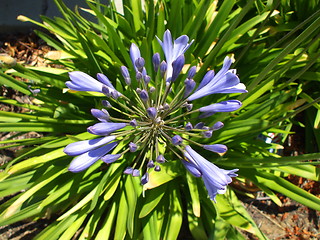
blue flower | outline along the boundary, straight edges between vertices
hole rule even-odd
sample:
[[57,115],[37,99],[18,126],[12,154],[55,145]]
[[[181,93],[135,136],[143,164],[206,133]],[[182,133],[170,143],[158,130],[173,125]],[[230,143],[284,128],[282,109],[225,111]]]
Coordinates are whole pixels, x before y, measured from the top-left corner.
[[173,42],[172,35],[171,37],[171,32],[168,30],[166,30],[163,37],[163,41],[162,41],[157,37],[158,40],[164,52],[166,58],[167,68],[167,72],[166,81],[170,81],[172,77],[173,73],[173,69],[172,64],[178,57],[185,53],[188,48],[190,47],[193,42],[193,39],[189,44],[189,37],[185,35],[183,35],[179,37]]
[[[193,176],[202,178],[212,200],[215,199],[216,194],[224,192],[228,184],[232,181],[231,177],[235,177],[237,169],[231,170],[221,169],[205,159],[191,148],[188,144],[195,144],[204,149],[221,155],[226,153],[227,146],[220,144],[201,144],[201,139],[212,137],[215,131],[223,127],[223,122],[216,122],[211,128],[206,122],[193,121],[198,113],[198,118],[209,117],[218,112],[229,112],[237,110],[242,106],[241,102],[237,100],[228,100],[212,104],[193,110],[193,106],[198,106],[193,101],[199,98],[215,93],[237,93],[246,92],[245,87],[240,81],[234,70],[230,70],[231,62],[230,58],[225,59],[222,69],[215,75],[214,71],[210,70],[206,73],[195,92],[196,83],[193,79],[197,72],[197,66],[192,66],[187,73],[180,77],[185,61],[184,53],[189,48],[193,41],[189,42],[189,38],[185,35],[179,37],[173,41],[169,30],[164,32],[163,41],[158,40],[164,52],[165,60],[161,60],[160,53],[155,53],[149,63],[143,58],[137,45],[131,44],[130,51],[133,73],[125,66],[121,66],[120,70],[126,91],[125,95],[116,90],[109,78],[101,73],[97,73],[97,80],[85,73],[77,71],[69,73],[70,81],[66,82],[67,87],[76,91],[93,91],[103,93],[109,100],[102,100],[102,106],[109,110],[92,108],[91,113],[99,122],[87,128],[88,132],[99,137],[95,139],[81,141],[69,144],[63,151],[67,154],[74,157],[68,169],[73,172],[79,172],[85,170],[100,159],[106,164],[111,164],[121,158],[127,166],[123,173],[136,177],[141,177],[141,185],[147,184],[151,176],[150,171],[158,172],[162,170],[162,166],[172,159],[172,154],[179,159],[185,167]],[[153,66],[154,73],[148,74],[145,66]],[[127,154],[134,154],[134,157],[126,157]],[[117,146],[116,150],[112,150]]]
[[111,96],[115,98],[119,97],[121,94],[117,91],[109,80],[106,76],[100,73],[97,74],[98,81],[92,77],[85,73],[79,71],[75,71],[73,72],[69,72],[69,76],[71,81],[66,81],[66,85],[69,89],[77,91],[90,91],[104,93],[108,96]]
[[204,158],[190,147],[186,145],[184,155],[188,161],[188,165],[187,169],[195,176],[201,176],[208,191],[211,200],[215,200],[216,195],[225,193],[227,185],[231,183],[232,181],[231,177],[235,177],[238,175],[234,172],[238,171],[238,169],[229,170],[225,170],[218,167]]
[[188,98],[189,102],[205,96],[217,93],[243,93],[247,92],[245,85],[241,83],[237,75],[232,72],[234,71],[229,70],[232,62],[230,58],[226,57],[222,68],[215,76],[213,70],[211,70],[206,74],[199,86],[197,90],[191,95]]
[[100,159],[115,147],[116,147],[118,143],[117,142],[113,142],[95,149],[90,150],[83,153],[77,157],[73,159],[69,166],[68,170],[72,172],[79,172],[84,170],[91,166],[93,164]]

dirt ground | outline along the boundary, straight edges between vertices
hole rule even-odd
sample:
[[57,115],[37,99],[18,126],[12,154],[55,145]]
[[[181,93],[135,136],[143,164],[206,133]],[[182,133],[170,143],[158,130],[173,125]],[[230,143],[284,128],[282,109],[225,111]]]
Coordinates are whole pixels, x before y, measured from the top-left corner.
[[[257,194],[257,199],[249,199],[239,196],[246,208],[262,231],[270,239],[278,240],[287,239],[301,240],[312,239],[320,239],[320,231],[319,227],[320,216],[320,212],[308,208],[283,196],[279,195],[284,205],[280,207],[275,204],[267,197],[258,191]],[[45,65],[44,55],[50,53],[51,49],[47,46],[33,34],[26,34],[22,35],[0,36],[0,54],[5,53],[17,59],[17,62],[37,66],[41,66]],[[36,221],[23,221],[6,226],[0,226],[0,240],[27,240],[32,238],[55,219],[40,219]],[[294,135],[289,138],[290,144],[287,144],[285,151],[289,154],[303,154],[303,144],[300,144],[303,139],[303,129],[297,129],[298,134]],[[320,183],[307,180],[300,177],[293,176],[289,176],[288,179],[295,184],[320,197]],[[1,86],[0,91],[0,95],[23,102],[31,100],[11,89]],[[18,149],[12,148],[10,149],[0,150],[0,166],[14,158],[15,152]],[[25,110],[8,105],[0,103],[0,109],[5,111],[22,112]],[[16,138],[35,137],[41,137],[41,133],[32,132],[21,135],[17,135]],[[15,133],[0,133],[0,140],[4,140],[15,136]],[[255,239],[253,236],[247,235],[247,239]],[[1,204],[7,199],[0,199]]]

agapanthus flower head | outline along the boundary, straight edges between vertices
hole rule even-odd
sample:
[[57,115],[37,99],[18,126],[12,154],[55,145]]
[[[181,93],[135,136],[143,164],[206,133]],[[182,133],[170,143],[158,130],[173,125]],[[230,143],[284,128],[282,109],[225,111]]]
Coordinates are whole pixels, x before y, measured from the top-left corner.
[[[141,177],[141,185],[147,184],[151,176],[150,171],[160,172],[172,156],[179,159],[188,171],[196,177],[202,178],[212,200],[215,199],[216,194],[223,193],[238,169],[226,170],[219,168],[192,149],[189,145],[194,144],[203,149],[221,155],[227,151],[227,147],[222,144],[201,144],[201,139],[210,138],[214,135],[214,131],[221,129],[224,125],[220,121],[211,126],[204,121],[195,120],[195,115],[199,118],[208,117],[218,112],[229,112],[237,110],[241,107],[241,102],[237,100],[228,100],[199,107],[195,100],[214,93],[237,93],[246,92],[245,87],[240,81],[234,70],[230,70],[231,60],[227,57],[224,62],[222,69],[216,74],[211,70],[207,72],[198,86],[193,78],[198,70],[196,66],[191,67],[187,73],[181,73],[185,63],[185,53],[192,43],[186,35],[181,36],[173,40],[169,29],[164,34],[162,41],[158,38],[166,59],[161,60],[159,53],[155,53],[150,60],[143,58],[137,45],[133,43],[130,48],[130,55],[132,66],[121,66],[120,71],[126,93],[122,93],[115,89],[108,77],[101,73],[97,73],[97,80],[85,73],[77,71],[69,73],[70,81],[66,82],[67,87],[76,91],[93,91],[103,93],[107,99],[102,100],[103,109],[92,108],[91,113],[99,121],[86,130],[98,138],[71,143],[64,149],[65,153],[71,156],[75,156],[68,169],[73,172],[81,172],[100,160],[108,165],[120,160],[125,163],[124,173],[133,177]],[[147,73],[146,66],[153,66],[154,73]],[[131,153],[135,156],[127,158]]]

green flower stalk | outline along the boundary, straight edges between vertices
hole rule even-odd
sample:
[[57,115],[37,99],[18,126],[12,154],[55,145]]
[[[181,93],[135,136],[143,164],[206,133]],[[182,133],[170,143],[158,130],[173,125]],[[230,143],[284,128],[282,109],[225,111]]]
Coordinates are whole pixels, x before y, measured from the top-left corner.
[[[213,132],[223,127],[223,122],[217,122],[211,127],[200,122],[192,124],[191,114],[199,113],[200,118],[208,117],[218,112],[230,112],[241,108],[241,102],[237,100],[230,100],[216,103],[193,110],[193,106],[191,102],[202,97],[217,93],[241,93],[246,92],[245,86],[240,81],[234,70],[229,69],[232,63],[230,58],[226,57],[222,69],[216,74],[210,70],[205,75],[196,89],[196,83],[193,79],[196,73],[196,66],[191,67],[188,72],[182,88],[177,91],[173,88],[178,84],[185,61],[184,53],[189,48],[193,41],[189,42],[189,38],[184,34],[173,41],[169,29],[164,33],[163,40],[158,39],[165,55],[165,60],[161,61],[159,53],[155,53],[152,59],[155,79],[151,79],[145,67],[145,59],[141,57],[140,49],[133,43],[130,49],[130,55],[134,71],[131,75],[127,67],[122,66],[120,70],[127,88],[135,97],[130,99],[123,94],[116,90],[109,79],[100,72],[97,76],[97,80],[86,74],[78,71],[69,73],[70,79],[66,84],[69,89],[79,91],[91,91],[103,93],[107,96],[109,101],[103,99],[103,104],[107,109],[92,109],[91,114],[100,121],[87,129],[89,133],[100,136],[96,139],[77,142],[69,144],[63,151],[70,156],[77,156],[72,160],[68,171],[75,172],[83,171],[100,159],[109,164],[128,154],[135,154],[133,159],[123,173],[136,177],[141,175],[141,185],[146,184],[149,180],[151,170],[161,171],[161,166],[167,162],[165,156],[171,153],[175,154],[190,173],[196,177],[202,177],[211,199],[215,200],[216,194],[224,193],[228,184],[232,181],[231,177],[235,177],[238,169],[228,170],[221,169],[204,158],[189,146],[195,145],[209,151],[221,154],[227,152],[227,147],[221,144],[205,145],[193,139],[210,138]],[[112,151],[121,141],[123,148],[114,155]],[[122,118],[116,118],[109,114],[113,110],[119,113]],[[129,77],[134,75],[136,79]],[[136,81],[135,85],[131,81]],[[138,87],[134,89],[133,85]]]

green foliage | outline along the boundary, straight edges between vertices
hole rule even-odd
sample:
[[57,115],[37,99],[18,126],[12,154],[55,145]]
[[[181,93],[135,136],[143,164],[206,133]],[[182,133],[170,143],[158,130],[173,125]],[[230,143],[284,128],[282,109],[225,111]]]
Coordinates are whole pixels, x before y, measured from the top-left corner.
[[[320,210],[320,199],[292,184],[283,177],[292,174],[319,181],[319,168],[313,166],[319,164],[320,152],[319,126],[320,120],[319,76],[320,10],[316,11],[320,1],[268,1],[260,0],[238,1],[231,0],[157,1],[113,1],[107,6],[91,0],[87,0],[88,9],[69,10],[61,0],[54,0],[64,17],[51,19],[43,16],[41,24],[21,15],[20,20],[33,22],[44,29],[36,32],[44,41],[61,53],[61,59],[50,61],[61,68],[28,67],[20,64],[0,69],[0,83],[30,96],[34,99],[32,104],[24,104],[1,96],[0,102],[28,109],[25,113],[0,112],[0,129],[4,132],[12,131],[21,132],[35,131],[44,133],[45,137],[37,139],[7,140],[0,142],[9,146],[0,147],[31,146],[22,150],[13,161],[6,164],[0,174],[1,197],[19,193],[0,206],[0,225],[6,225],[25,219],[35,219],[53,214],[58,217],[56,221],[43,230],[35,239],[72,239],[75,234],[81,239],[171,239],[182,238],[185,231],[190,232],[194,239],[244,239],[238,229],[252,233],[260,239],[266,239],[240,203],[231,187],[225,195],[218,195],[216,204],[209,200],[202,182],[190,176],[174,159],[174,155],[159,173],[151,174],[149,182],[143,190],[137,179],[122,175],[126,158],[107,166],[98,162],[82,173],[74,174],[66,171],[71,158],[63,153],[63,148],[71,142],[93,138],[84,130],[95,121],[90,114],[90,108],[99,107],[101,95],[66,91],[64,83],[68,80],[68,71],[80,70],[93,76],[102,71],[119,89],[123,88],[120,78],[119,66],[123,65],[132,66],[128,50],[132,41],[138,45],[145,59],[151,59],[153,53],[161,49],[154,35],[161,37],[168,28],[174,37],[185,34],[196,41],[185,54],[188,61],[202,66],[195,78],[198,82],[208,68],[219,69],[225,56],[230,55],[236,60],[234,65],[242,82],[246,85],[249,92],[240,96],[236,95],[207,97],[203,99],[202,105],[230,98],[242,100],[244,106],[235,113],[220,113],[213,116],[209,122],[223,121],[226,126],[215,134],[207,143],[225,143],[230,151],[223,157],[206,156],[211,161],[225,168],[239,168],[239,180],[244,179],[251,181],[262,190],[277,204],[282,204],[276,194],[281,193],[315,210]],[[283,157],[269,151],[270,147],[280,149],[296,121],[293,117],[302,112],[307,116],[306,130],[309,154]],[[282,139],[279,143],[268,144],[257,138],[261,134],[274,133]],[[28,85],[42,90],[32,97]],[[97,21],[90,21],[83,17],[82,13],[91,14]],[[147,71],[153,67],[151,61],[146,61]],[[115,6],[115,2],[122,2],[121,7]],[[315,149],[308,145],[317,145]]]

